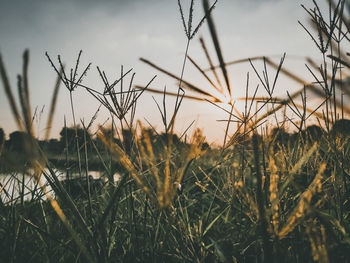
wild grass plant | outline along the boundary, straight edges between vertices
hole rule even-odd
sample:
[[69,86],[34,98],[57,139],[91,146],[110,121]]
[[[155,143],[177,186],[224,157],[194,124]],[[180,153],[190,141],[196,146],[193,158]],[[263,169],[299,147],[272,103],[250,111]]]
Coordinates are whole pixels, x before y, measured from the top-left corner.
[[[314,0],[312,8],[303,7],[310,17],[313,28],[302,25],[320,52],[322,60],[320,66],[309,58],[307,68],[313,78],[309,83],[283,67],[285,54],[277,65],[270,58],[260,57],[225,62],[214,20],[213,6],[203,0],[204,14],[197,27],[193,26],[194,0],[189,6],[189,18],[186,22],[182,3],[178,1],[187,42],[180,78],[144,58],[143,61],[178,81],[177,92],[149,88],[154,78],[143,87],[133,86],[135,73],[122,67],[116,81],[111,81],[99,66],[96,70],[104,85],[101,92],[81,82],[90,65],[78,76],[81,51],[75,65],[67,74],[60,56],[56,67],[49,55],[48,59],[58,76],[53,93],[45,138],[49,138],[60,82],[66,86],[69,92],[75,135],[74,150],[70,146],[66,133],[64,171],[57,170],[35,138],[30,100],[28,77],[29,51],[25,51],[23,58],[23,71],[17,81],[21,112],[18,108],[3,61],[0,56],[0,70],[3,86],[19,130],[27,135],[23,140],[25,158],[23,170],[11,171],[7,180],[0,184],[0,259],[9,262],[282,262],[349,262],[350,239],[349,160],[349,137],[346,101],[349,95],[347,77],[349,67],[348,54],[342,51],[347,42],[350,26],[346,9],[350,7],[347,1],[329,1],[329,12],[325,17]],[[221,147],[209,147],[201,130],[179,135],[174,134],[175,121],[183,99],[201,100],[221,109],[227,114],[225,135]],[[99,109],[88,124],[81,119],[82,139],[78,135],[78,122],[74,113],[73,91],[78,88],[86,90],[88,96],[93,96],[110,114],[110,126],[101,125],[94,131],[93,124]],[[164,126],[161,132],[134,119],[138,99],[145,91],[163,94],[161,103],[154,99]],[[205,70],[188,54],[190,42],[204,21],[208,24],[219,66],[215,66],[204,40],[199,38],[210,68]],[[251,90],[252,75],[247,74],[246,97],[236,99],[227,70],[228,66],[249,61],[260,85]],[[214,89],[210,91],[204,90],[184,79],[187,58]],[[302,85],[298,92],[281,97],[273,96],[282,74]],[[102,181],[96,185],[89,175],[93,154],[100,164]],[[308,105],[307,92],[314,92],[322,100],[319,105]],[[80,184],[78,196],[73,193],[73,171],[77,172]],[[0,159],[9,153],[0,134]],[[177,96],[173,111],[168,110],[167,96]],[[235,100],[244,100],[244,111],[240,112],[235,106]],[[257,97],[261,85],[266,95]],[[197,95],[186,95],[186,89],[194,91]],[[30,176],[34,185],[30,187],[26,176]],[[118,181],[112,178],[116,171],[119,175]],[[290,134],[287,127],[293,127],[295,132]],[[275,129],[268,129],[272,122]],[[319,126],[311,126],[313,120]]]

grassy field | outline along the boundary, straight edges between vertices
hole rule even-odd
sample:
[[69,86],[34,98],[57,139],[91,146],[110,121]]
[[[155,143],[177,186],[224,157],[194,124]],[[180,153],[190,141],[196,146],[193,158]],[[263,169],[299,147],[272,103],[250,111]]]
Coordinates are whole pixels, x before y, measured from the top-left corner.
[[[7,262],[350,262],[350,123],[346,118],[350,110],[346,105],[350,94],[347,74],[350,68],[349,55],[343,48],[348,46],[350,25],[347,14],[348,1],[330,1],[330,13],[323,16],[315,0],[305,10],[310,17],[312,27],[301,25],[320,51],[321,65],[315,64],[310,59],[307,68],[314,78],[306,82],[283,68],[284,55],[278,65],[268,58],[257,58],[238,61],[250,63],[266,95],[257,98],[257,88],[250,89],[248,74],[244,111],[240,112],[235,108],[229,78],[214,24],[215,10],[204,0],[205,15],[198,25],[192,25],[193,1],[190,1],[188,21],[184,14],[184,7],[179,0],[180,15],[184,26],[187,42],[181,76],[177,77],[145,59],[141,60],[178,81],[178,93],[149,89],[153,77],[145,87],[133,87],[133,72],[122,69],[118,80],[109,80],[101,68],[97,67],[97,73],[105,86],[103,91],[94,90],[84,83],[84,76],[90,72],[90,65],[80,65],[81,51],[72,70],[63,65],[63,59],[59,56],[57,61],[47,54],[48,62],[57,73],[57,81],[52,98],[45,140],[49,139],[52,120],[55,111],[57,94],[60,85],[66,87],[70,95],[73,126],[64,130],[73,132],[73,137],[62,134],[63,148],[56,159],[50,158],[45,149],[35,138],[29,97],[28,71],[29,51],[23,52],[23,74],[18,76],[19,105],[17,105],[4,63],[0,57],[1,80],[19,131],[26,134],[21,140],[21,162],[25,169],[7,169],[8,179],[0,185],[0,262]],[[226,131],[222,146],[210,146],[204,136],[205,130],[196,129],[193,133],[174,134],[175,121],[183,99],[193,99],[216,105],[227,114]],[[203,39],[199,39],[211,68],[206,71],[197,65],[199,71],[221,95],[216,96],[191,84],[183,79],[187,61],[196,64],[186,53],[202,22],[207,22],[219,65],[215,67]],[[76,89],[86,89],[86,96],[92,96],[109,110],[112,121],[109,127],[101,126],[94,132],[95,117],[88,123],[76,123],[73,94]],[[135,119],[137,101],[144,91],[163,94],[162,101],[156,102],[164,129],[158,130]],[[273,96],[278,80],[282,74],[301,83],[301,90],[282,98]],[[0,164],[17,163],[3,160],[19,158],[5,147],[5,136],[0,131]],[[101,179],[98,183],[89,176],[90,164],[101,171]],[[309,105],[306,94],[310,92],[316,94],[322,101],[320,105]],[[169,113],[166,100],[167,96],[176,96],[174,110]],[[35,185],[29,189],[24,175],[30,176]],[[9,186],[18,188],[16,198],[8,192]],[[197,96],[187,96],[185,90],[193,90]],[[254,61],[259,59],[263,61],[262,69]],[[117,181],[113,177],[115,172],[121,175]],[[78,175],[78,180],[71,178],[73,173]],[[61,171],[56,170],[59,161]]]

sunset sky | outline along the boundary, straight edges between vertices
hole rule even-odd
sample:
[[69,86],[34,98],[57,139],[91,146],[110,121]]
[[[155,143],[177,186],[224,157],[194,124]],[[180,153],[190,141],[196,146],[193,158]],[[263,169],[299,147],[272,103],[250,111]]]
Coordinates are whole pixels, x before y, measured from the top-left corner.
[[[136,73],[135,84],[144,85],[155,75],[159,75],[151,86],[158,89],[163,89],[165,85],[169,91],[176,91],[176,82],[138,60],[143,57],[180,76],[186,44],[186,40],[176,0],[117,0],[103,1],[81,0],[70,1],[16,0],[0,0],[0,51],[12,84],[12,88],[17,96],[16,75],[22,71],[22,54],[25,48],[30,49],[30,72],[29,76],[32,108],[37,108],[39,113],[34,124],[37,136],[44,137],[48,109],[56,77],[44,54],[47,50],[55,62],[59,53],[69,69],[74,65],[79,50],[83,50],[81,65],[92,62],[92,67],[82,84],[101,91],[102,85],[95,66],[102,67],[113,80],[119,75],[121,64],[126,69],[133,68]],[[223,53],[226,62],[233,60],[263,55],[272,57],[277,63],[285,51],[287,55],[284,66],[308,80],[313,81],[305,67],[304,56],[310,56],[318,60],[320,56],[310,38],[298,23],[299,19],[304,25],[309,26],[305,10],[300,5],[311,7],[312,1],[276,0],[219,0],[213,12],[213,17],[220,40]],[[204,133],[210,141],[221,143],[224,131],[224,125],[216,121],[226,117],[222,112],[206,102],[184,101],[176,125],[178,131],[183,131],[195,119],[195,127],[204,128]],[[251,93],[258,82],[250,65],[246,64],[228,67],[234,96],[244,96],[246,76],[249,70],[251,78]],[[137,116],[141,121],[145,118],[161,130],[160,115],[152,97],[161,102],[161,96],[145,93],[138,103]],[[74,102],[78,117],[89,121],[99,105],[86,91],[81,89],[73,93]],[[199,44],[198,37],[202,34],[216,65],[217,61],[206,22],[191,43],[189,53],[203,68],[207,68],[208,64]],[[68,124],[72,124],[68,90],[62,86],[59,95],[52,136],[57,137],[66,114]],[[1,82],[0,87],[0,127],[4,128],[7,135],[16,129]],[[204,88],[209,85],[189,62],[185,70],[184,79]],[[278,82],[276,95],[285,95],[286,91],[298,90],[301,86],[283,77]],[[203,15],[202,1],[195,1],[195,25]],[[99,113],[98,122],[102,123],[109,117],[105,109]],[[184,10],[188,9],[190,0],[182,0]],[[174,99],[168,98],[169,110],[173,108]],[[262,64],[256,61],[256,66],[262,70]],[[326,1],[319,1],[323,9]]]

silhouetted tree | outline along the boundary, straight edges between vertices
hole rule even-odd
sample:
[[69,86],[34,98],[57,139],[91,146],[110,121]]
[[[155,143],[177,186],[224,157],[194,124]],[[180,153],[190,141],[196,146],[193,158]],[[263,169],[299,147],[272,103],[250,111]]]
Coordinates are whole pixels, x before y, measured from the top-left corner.
[[4,142],[5,140],[5,134],[3,129],[1,127],[0,130],[0,142]]
[[335,122],[332,128],[332,133],[336,135],[350,136],[350,120],[346,119],[342,119]]
[[282,127],[278,128],[278,127],[274,128],[273,128],[270,135],[272,144],[274,149],[276,150],[280,147],[283,146],[287,146],[290,138],[290,134]]
[[5,134],[3,129],[1,127],[0,129],[0,156],[1,154],[4,146],[5,140]]
[[48,151],[56,153],[58,153],[62,151],[63,151],[63,149],[60,143],[57,139],[50,139],[48,142]]
[[324,130],[320,127],[316,125],[310,125],[312,126],[308,126],[303,132],[304,138],[307,142],[312,143],[316,141],[320,140],[324,133]]
[[32,140],[30,135],[24,132],[18,131],[14,131],[16,132],[12,132],[9,136],[9,139],[7,145],[9,150],[19,152],[24,152],[28,150],[28,147],[30,147],[31,141]]
[[[165,145],[167,145],[171,138],[173,146],[180,146],[184,144],[177,135],[178,134],[172,134],[172,135],[164,133],[163,133],[158,136],[157,137],[157,143]],[[169,137],[170,136],[172,137]]]
[[[76,132],[74,127],[64,127],[60,132],[60,145],[61,149],[64,149],[68,144],[68,149],[70,153],[75,152],[76,152]],[[82,149],[84,146],[85,141],[84,140],[84,129],[77,127],[77,135],[79,146]],[[87,144],[89,147],[89,139],[87,139]],[[87,137],[91,135],[87,134]]]
[[51,139],[47,141],[39,141],[39,145],[40,147],[44,152],[58,154],[58,153],[62,153],[64,149],[61,144],[57,139]]

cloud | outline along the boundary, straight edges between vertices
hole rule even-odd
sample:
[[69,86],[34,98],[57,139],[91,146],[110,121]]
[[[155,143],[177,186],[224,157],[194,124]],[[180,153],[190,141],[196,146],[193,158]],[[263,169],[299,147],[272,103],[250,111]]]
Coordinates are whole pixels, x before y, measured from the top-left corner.
[[[137,73],[136,83],[143,84],[158,72],[138,61],[138,57],[142,56],[177,74],[181,69],[186,41],[176,0],[107,0],[103,1],[83,0],[20,0],[3,0],[0,12],[0,32],[1,36],[0,49],[14,88],[16,87],[16,73],[20,72],[22,66],[21,55],[25,47],[31,49],[30,76],[32,106],[40,105],[50,97],[55,76],[44,55],[47,50],[54,59],[59,53],[69,66],[74,64],[78,51],[83,48],[82,64],[89,62],[102,67],[111,77],[119,73],[121,63],[127,68],[133,67]],[[299,1],[283,0],[219,0],[213,16],[216,24],[224,56],[227,61],[256,55],[287,54],[310,53],[305,42],[305,33],[297,26],[297,20],[305,17],[305,12],[299,5]],[[190,55],[206,67],[207,63],[197,40],[193,39],[190,49]],[[231,79],[235,87],[240,85],[240,80],[250,68],[240,66],[230,68],[230,73],[234,74]],[[175,82],[160,73],[153,86],[160,89],[166,85],[169,89],[175,86]],[[62,121],[65,108],[70,108],[63,98],[67,93],[62,90],[59,100],[60,108],[57,112],[57,120]],[[198,34],[204,35],[210,54],[216,54],[205,23]],[[194,70],[189,63],[186,67],[185,78],[192,82],[207,86],[192,74]],[[87,77],[87,84],[100,86],[100,82],[93,66]],[[0,110],[4,117],[8,111],[8,105],[0,83]],[[194,22],[198,21],[204,13],[200,0],[196,0]],[[88,111],[93,107],[85,101],[78,104],[84,114],[91,115]],[[151,97],[145,94],[145,103],[150,103]],[[189,0],[182,0],[184,6],[188,6]],[[142,117],[150,117],[154,112]],[[150,112],[153,107],[148,107]]]

